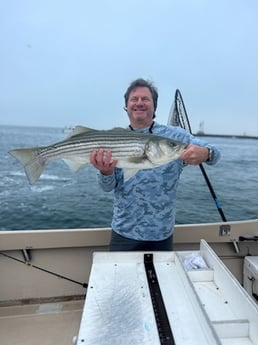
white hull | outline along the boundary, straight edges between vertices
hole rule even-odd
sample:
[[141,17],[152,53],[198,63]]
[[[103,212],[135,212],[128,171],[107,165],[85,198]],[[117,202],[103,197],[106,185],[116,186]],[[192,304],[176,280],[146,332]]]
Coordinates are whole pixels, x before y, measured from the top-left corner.
[[[39,345],[55,344],[60,345],[72,344],[72,337],[78,334],[85,295],[87,291],[83,284],[88,283],[92,262],[92,252],[107,251],[110,235],[110,229],[73,229],[69,230],[15,231],[0,231],[0,271],[1,275],[0,286],[0,344]],[[243,283],[243,262],[246,255],[258,256],[258,245],[254,238],[258,236],[258,220],[238,222],[188,225],[180,225],[176,226],[174,237],[174,251],[199,250],[200,239],[205,239],[220,258],[242,285]],[[24,265],[24,251],[31,255],[31,260]],[[247,239],[243,241],[239,240],[241,236]]]

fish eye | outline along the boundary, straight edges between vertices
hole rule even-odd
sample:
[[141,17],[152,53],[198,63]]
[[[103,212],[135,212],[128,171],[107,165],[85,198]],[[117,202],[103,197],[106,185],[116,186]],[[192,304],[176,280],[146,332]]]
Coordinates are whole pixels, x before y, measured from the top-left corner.
[[172,147],[175,147],[176,145],[177,144],[173,141],[168,141],[168,145]]

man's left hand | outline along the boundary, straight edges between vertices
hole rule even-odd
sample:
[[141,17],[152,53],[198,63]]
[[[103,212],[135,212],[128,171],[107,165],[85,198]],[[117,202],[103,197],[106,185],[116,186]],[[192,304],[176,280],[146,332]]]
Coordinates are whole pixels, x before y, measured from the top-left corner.
[[190,144],[185,151],[181,154],[180,158],[188,164],[193,165],[198,165],[208,160],[209,152],[208,148],[191,144]]

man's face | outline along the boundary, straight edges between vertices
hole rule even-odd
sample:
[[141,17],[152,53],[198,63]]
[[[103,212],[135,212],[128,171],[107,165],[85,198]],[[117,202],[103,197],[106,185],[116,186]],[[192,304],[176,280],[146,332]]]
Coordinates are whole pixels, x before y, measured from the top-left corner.
[[147,87],[137,87],[130,92],[127,104],[127,110],[131,125],[136,128],[138,128],[150,126],[153,120],[154,111],[154,107],[152,95],[150,91]]

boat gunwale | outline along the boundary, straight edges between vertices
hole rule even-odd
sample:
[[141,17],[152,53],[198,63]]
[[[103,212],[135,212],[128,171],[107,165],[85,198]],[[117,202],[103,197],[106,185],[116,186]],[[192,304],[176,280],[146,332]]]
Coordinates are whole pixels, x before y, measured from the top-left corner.
[[[105,227],[107,228],[88,228],[66,229],[27,230],[0,231],[0,251],[27,249],[63,248],[72,247],[90,247],[94,246],[99,247],[107,246],[109,244],[111,233],[111,228]],[[258,227],[258,219],[250,220],[226,222],[191,224],[179,224],[175,226],[174,237],[174,243],[199,243],[200,239],[204,238],[212,243],[231,242],[238,241],[240,236],[243,236],[243,231],[245,235],[252,236],[257,233]],[[221,229],[226,226],[228,226],[228,233],[221,235]]]

